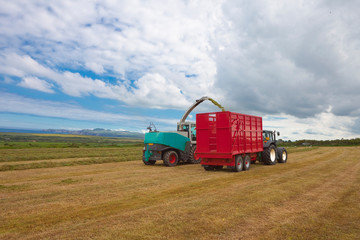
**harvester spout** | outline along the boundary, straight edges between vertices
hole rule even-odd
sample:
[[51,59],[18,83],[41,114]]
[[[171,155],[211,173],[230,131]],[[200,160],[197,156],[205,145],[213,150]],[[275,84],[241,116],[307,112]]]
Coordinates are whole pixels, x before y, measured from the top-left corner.
[[201,98],[196,100],[194,104],[185,112],[181,119],[179,123],[179,129],[182,129],[183,125],[184,124],[186,119],[188,116],[193,110],[195,108],[201,103],[206,100],[207,100],[211,101],[214,105],[218,106],[222,111],[225,111],[224,107],[223,107],[217,102],[213,99],[209,97],[205,96]]

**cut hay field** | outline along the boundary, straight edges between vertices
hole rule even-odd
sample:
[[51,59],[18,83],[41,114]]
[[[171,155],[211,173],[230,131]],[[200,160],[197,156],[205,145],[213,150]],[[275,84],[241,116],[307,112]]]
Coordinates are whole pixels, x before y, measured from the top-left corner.
[[207,172],[198,165],[182,165],[170,168],[158,163],[154,166],[145,166],[141,160],[141,146],[126,146],[118,148],[48,148],[0,149],[0,239],[227,239],[360,239],[360,147],[329,147],[289,149],[289,163],[270,166],[259,164],[251,165],[250,171],[237,173],[226,170]]

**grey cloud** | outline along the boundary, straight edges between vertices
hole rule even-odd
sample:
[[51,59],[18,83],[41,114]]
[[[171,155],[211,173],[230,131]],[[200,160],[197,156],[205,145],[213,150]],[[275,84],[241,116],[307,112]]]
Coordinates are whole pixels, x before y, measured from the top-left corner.
[[360,99],[358,92],[360,88],[360,77],[357,73],[360,61],[359,47],[360,43],[358,27],[354,27],[354,22],[360,22],[360,17],[357,13],[358,3],[354,2],[341,5],[338,12],[339,2],[318,2],[313,5],[309,1],[299,4],[291,2],[283,2],[278,5],[267,1],[227,1],[223,8],[224,14],[232,24],[227,31],[231,33],[227,36],[234,40],[226,46],[224,51],[216,51],[217,56],[216,60],[218,69],[216,86],[227,96],[226,104],[239,111],[249,111],[273,114],[284,113],[303,118],[315,115],[324,111],[331,106],[336,115],[354,115],[359,112],[358,103]]

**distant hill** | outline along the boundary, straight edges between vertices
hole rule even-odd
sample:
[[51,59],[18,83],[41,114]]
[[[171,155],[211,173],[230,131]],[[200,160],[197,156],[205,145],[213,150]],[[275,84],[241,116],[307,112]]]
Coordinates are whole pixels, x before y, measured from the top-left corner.
[[142,139],[144,138],[144,134],[142,133],[126,131],[116,131],[107,129],[97,128],[92,130],[90,129],[77,130],[57,129],[32,130],[20,129],[4,129],[0,128],[0,132],[8,132],[29,133],[44,133],[65,134],[85,135],[94,136],[112,137],[129,138],[133,138]]

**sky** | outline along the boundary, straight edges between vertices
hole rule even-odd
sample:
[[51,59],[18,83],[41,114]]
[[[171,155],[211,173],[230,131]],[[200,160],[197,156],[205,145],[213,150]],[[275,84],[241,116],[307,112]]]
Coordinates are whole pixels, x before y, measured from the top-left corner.
[[[151,121],[162,131],[176,130],[176,124],[195,100],[205,96],[212,97],[224,106],[226,110],[263,117],[263,125],[265,129],[280,131],[282,140],[311,139],[335,139],[360,137],[360,77],[358,73],[360,66],[360,2],[353,0],[284,1],[274,0],[182,0],[161,1],[143,0],[80,0],[76,1],[68,0],[56,1],[0,0],[0,128],[57,129],[83,129],[100,128],[144,132]],[[211,102],[203,102],[187,119],[195,122],[196,113],[220,111]]]

